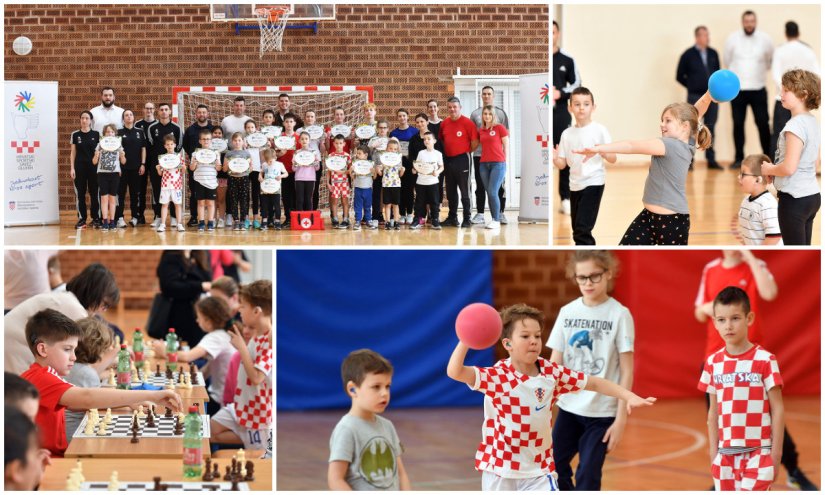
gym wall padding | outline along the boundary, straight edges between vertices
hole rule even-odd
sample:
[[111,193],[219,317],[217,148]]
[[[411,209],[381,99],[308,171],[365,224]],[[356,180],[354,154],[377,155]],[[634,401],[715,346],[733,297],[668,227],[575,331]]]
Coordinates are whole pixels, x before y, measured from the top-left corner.
[[[701,395],[696,386],[701,372],[706,336],[706,325],[696,321],[693,314],[694,304],[704,265],[723,254],[719,251],[637,251],[615,251],[622,264],[613,295],[632,312],[636,327],[634,391],[643,396],[651,395],[662,398],[693,397]],[[756,251],[756,256],[766,262],[777,283],[779,296],[772,302],[760,301],[762,346],[776,355],[784,382],[783,395],[819,395],[821,379],[821,285],[820,252],[813,250]]]
[[[344,391],[340,373],[341,364],[348,352],[369,347],[385,356],[394,366],[391,407],[481,406],[483,395],[447,377],[446,366],[457,341],[454,324],[457,314],[466,305],[473,302],[492,303],[492,254],[488,251],[411,251],[361,250],[357,251],[278,251],[277,256],[276,335],[277,343],[276,364],[277,376],[276,403],[278,410],[307,410],[350,407],[351,401]],[[494,352],[488,350],[469,353],[467,364],[491,365]]]

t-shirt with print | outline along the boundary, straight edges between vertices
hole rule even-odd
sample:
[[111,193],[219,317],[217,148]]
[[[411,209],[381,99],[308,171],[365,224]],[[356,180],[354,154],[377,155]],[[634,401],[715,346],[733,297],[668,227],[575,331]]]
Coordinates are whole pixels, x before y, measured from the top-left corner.
[[40,394],[39,406],[35,421],[40,431],[41,447],[48,449],[53,456],[62,457],[67,447],[65,428],[65,411],[66,407],[59,404],[59,400],[72,385],[67,382],[57,374],[56,370],[50,367],[45,367],[35,362],[29,369],[22,373],[21,377],[32,383]]
[[[183,181],[182,176],[182,168],[179,167],[171,170],[163,168],[162,169],[161,189],[167,189],[182,190],[182,185]],[[182,164],[182,156],[178,155]]]
[[400,441],[394,426],[389,420],[376,415],[373,422],[347,414],[338,423],[332,433],[330,440],[330,453],[329,462],[344,461],[349,463],[345,482],[354,490],[400,490],[400,482],[397,461],[402,452]]
[[398,164],[398,165],[390,167],[391,166],[382,165],[382,187],[401,187],[401,182],[400,171],[403,167],[402,164]]
[[229,335],[224,329],[218,329],[211,332],[206,333],[196,346],[202,348],[207,352],[209,359],[206,369],[211,382],[208,391],[213,400],[220,402],[222,397],[227,370],[231,359],[235,351],[231,344],[231,340]]
[[97,167],[97,173],[121,173],[120,154],[124,149],[121,147],[114,151],[109,151],[103,150],[99,143],[95,150],[100,152]]
[[[419,152],[416,158],[416,161],[427,163],[437,164],[436,169],[444,165],[442,153],[437,150],[429,151],[425,149]],[[423,185],[434,185],[439,183],[439,179],[438,176],[417,173],[417,177],[416,184]]]
[[[633,352],[635,335],[633,318],[628,309],[612,297],[603,303],[596,306],[586,306],[580,297],[561,308],[546,346],[562,353],[564,366],[591,376],[596,376],[618,384],[621,377],[619,362],[619,353]],[[559,407],[568,412],[587,417],[616,417],[619,399],[591,391],[583,391],[579,393],[562,396],[559,400]]]
[[484,418],[481,441],[475,456],[475,469],[481,471],[487,471],[504,478],[530,478],[549,474],[555,471],[552,448],[551,423],[553,405],[561,395],[585,389],[588,378],[586,374],[574,371],[539,357],[536,363],[539,369],[539,375],[530,377],[515,370],[508,358],[486,368],[474,367],[476,378],[474,385],[469,388],[485,393]]
[[235,394],[235,411],[240,425],[251,430],[259,430],[271,425],[272,419],[272,373],[273,357],[268,334],[252,338],[247,346],[254,368],[264,373],[265,379],[257,386],[253,385],[247,374],[243,364],[239,367],[237,386]]
[[768,391],[775,387],[783,387],[783,382],[775,356],[758,345],[754,345],[750,350],[736,356],[728,354],[724,348],[707,358],[698,386],[699,391],[716,395],[719,433],[719,449],[770,447],[772,436],[770,403],[768,397]]
[[592,122],[582,127],[575,126],[565,129],[561,135],[558,147],[558,157],[565,159],[570,171],[569,181],[570,191],[580,191],[587,187],[605,185],[605,168],[603,158],[598,154],[591,157],[586,161],[584,155],[573,153],[573,150],[578,150],[612,142],[611,137],[606,127],[596,122]]

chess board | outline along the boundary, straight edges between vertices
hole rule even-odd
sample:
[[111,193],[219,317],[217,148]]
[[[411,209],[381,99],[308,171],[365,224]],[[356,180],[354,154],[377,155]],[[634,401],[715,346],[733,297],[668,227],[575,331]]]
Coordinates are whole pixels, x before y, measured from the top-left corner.
[[[168,381],[165,372],[161,372],[161,376],[156,376],[155,372],[153,371],[148,374],[146,381],[148,384],[160,387],[165,387]],[[193,386],[204,386],[205,383],[203,375],[199,370],[195,375],[195,380],[191,382]],[[141,370],[137,370],[140,380],[131,382],[133,386],[137,386],[141,384],[145,373]],[[173,380],[177,388],[179,384],[179,372],[173,372]],[[108,383],[105,379],[101,386],[109,388],[116,387]],[[183,375],[189,375],[186,370]]]
[[[132,438],[131,432],[132,416],[129,414],[122,414],[118,415],[112,415],[112,420],[106,428],[106,435],[97,435],[97,426],[94,433],[90,435],[85,434],[85,429],[86,425],[89,420],[88,415],[84,418],[75,432],[72,438]],[[138,438],[154,437],[161,438],[183,438],[183,432],[179,435],[174,435],[174,417],[170,418],[164,417],[162,413],[156,418],[154,427],[146,426],[146,417],[141,417],[138,421],[139,427],[138,434]],[[210,421],[208,415],[201,415],[202,423],[202,433],[204,438],[210,438]],[[102,414],[100,420],[104,420]]]
[[[186,491],[230,491],[231,486],[231,482],[221,481],[210,482],[198,481],[189,482],[171,481],[161,481],[169,490]],[[150,491],[154,489],[154,482],[150,482],[120,481],[118,491]],[[82,482],[80,488],[83,491],[108,491],[108,481],[105,482]],[[241,491],[251,491],[247,482],[240,482],[237,487]]]

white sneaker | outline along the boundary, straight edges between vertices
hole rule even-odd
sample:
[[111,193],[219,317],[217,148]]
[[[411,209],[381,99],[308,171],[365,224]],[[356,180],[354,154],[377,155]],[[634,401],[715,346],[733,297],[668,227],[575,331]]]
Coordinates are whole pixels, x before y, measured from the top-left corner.
[[157,232],[165,232],[166,227],[165,224],[160,224],[158,218],[158,222],[159,224],[156,229]]
[[158,216],[158,218],[155,218],[151,224],[151,227],[157,229],[161,224],[161,220]]
[[486,229],[499,229],[500,227],[500,223],[496,221],[492,221],[488,223],[485,226]]
[[483,224],[485,223],[485,219],[483,214],[479,213],[477,213],[471,220],[472,225],[473,224]]
[[117,222],[116,226],[118,227],[116,228],[125,228],[127,225],[123,217],[120,217]]
[[129,223],[132,227],[136,227],[138,224],[138,219],[136,218],[132,218]]
[[222,218],[218,220],[217,224],[217,228],[223,228],[225,227],[225,223],[223,218]]
[[561,201],[561,205],[560,212],[566,215],[570,215],[571,213],[571,206],[569,198]]
[[233,226],[233,218],[231,214],[226,214],[225,224],[227,228]]
[[505,225],[509,224],[507,218],[504,213],[501,213],[500,216],[500,224]]
[[183,223],[177,223],[177,231],[180,232],[185,232],[185,227]]
[[170,222],[170,226],[171,228],[175,228],[178,224],[177,219],[174,217],[172,217]]
[[412,225],[413,224],[414,216],[415,215],[409,214],[406,217],[406,223],[410,225]]

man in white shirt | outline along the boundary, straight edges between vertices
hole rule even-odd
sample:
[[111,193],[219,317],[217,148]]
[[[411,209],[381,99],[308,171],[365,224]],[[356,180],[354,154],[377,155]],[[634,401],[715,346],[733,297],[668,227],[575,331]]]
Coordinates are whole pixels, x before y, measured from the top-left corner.
[[773,121],[773,132],[771,138],[771,152],[770,157],[774,159],[779,134],[791,117],[791,112],[781,106],[781,79],[783,74],[792,69],[801,69],[820,74],[817,56],[810,46],[799,40],[799,25],[792,20],[785,24],[786,43],[776,48],[774,52],[771,70],[773,78],[777,88],[777,94],[774,108]]
[[117,129],[121,129],[123,125],[122,117],[124,109],[114,104],[115,98],[114,89],[108,86],[101,89],[101,105],[95,107],[90,110],[93,116],[92,129],[102,134],[103,127],[109,124],[114,124]]
[[742,29],[731,34],[726,41],[724,52],[724,61],[729,69],[737,75],[740,81],[740,93],[731,103],[732,110],[735,151],[735,160],[732,168],[739,169],[744,156],[745,135],[744,124],[748,105],[752,108],[759,135],[763,153],[767,155],[770,150],[770,131],[767,98],[767,92],[765,86],[765,73],[770,69],[773,52],[773,45],[769,36],[763,32],[756,30],[756,14],[749,10],[742,14]]
[[233,114],[223,118],[220,125],[223,130],[224,138],[230,141],[233,133],[238,132],[244,133],[244,124],[252,118],[245,114],[245,98],[242,96],[238,96],[234,99],[233,108]]

